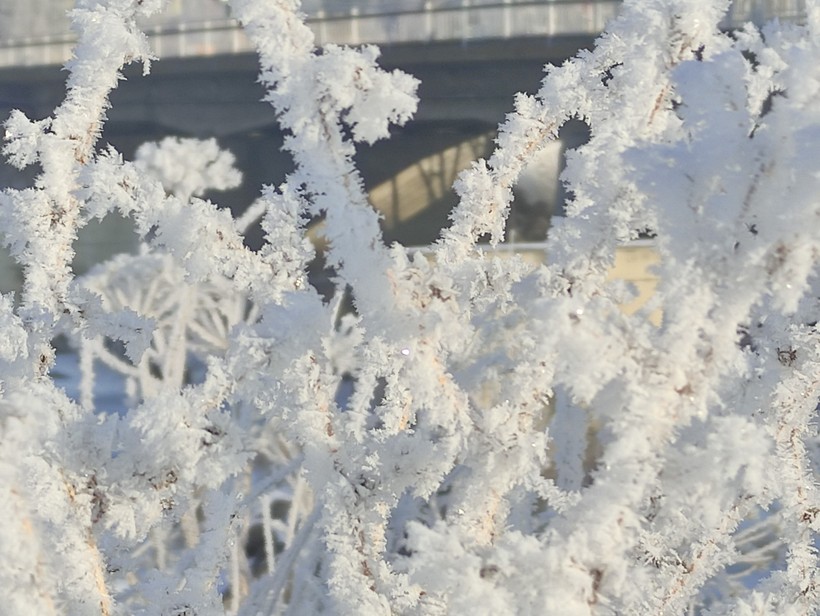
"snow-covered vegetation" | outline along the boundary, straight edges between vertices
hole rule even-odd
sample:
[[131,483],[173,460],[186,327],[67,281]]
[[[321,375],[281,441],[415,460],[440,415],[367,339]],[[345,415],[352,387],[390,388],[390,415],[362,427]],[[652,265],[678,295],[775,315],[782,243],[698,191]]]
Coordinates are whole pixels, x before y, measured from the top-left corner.
[[[263,188],[258,201],[240,221],[200,195],[238,182],[233,160],[211,143],[171,140],[143,147],[133,162],[97,142],[122,65],[153,59],[137,21],[163,8],[162,0],[81,0],[71,16],[78,38],[64,102],[44,120],[15,113],[5,122],[5,155],[14,166],[39,165],[34,186],[0,194],[1,237],[26,274],[22,295],[0,299],[0,583],[4,615],[402,614],[812,614],[818,611],[818,460],[820,179],[820,11],[811,0],[804,23],[720,32],[717,26],[729,4],[721,0],[629,0],[592,50],[548,71],[536,96],[520,95],[499,132],[495,153],[460,176],[451,224],[425,256],[384,242],[352,156],[414,115],[417,82],[409,75],[379,69],[377,49],[316,48],[294,0],[230,0],[231,9],[259,50],[261,77],[296,167],[283,185]],[[573,117],[590,125],[591,140],[567,156],[568,216],[550,230],[547,265],[535,268],[518,258],[491,259],[481,247],[502,240],[513,187],[520,173]],[[119,256],[79,279],[70,269],[79,228],[114,211],[133,220],[142,242],[140,254]],[[647,232],[656,238],[658,290],[643,312],[628,316],[618,308],[634,291],[607,278],[616,248]],[[321,216],[336,293],[329,301],[307,281],[314,250],[304,233],[307,220]],[[60,335],[76,345],[83,377],[75,400],[54,383],[54,339]],[[95,376],[103,367],[123,376],[126,409],[111,409],[96,395]],[[258,252],[245,248],[242,231],[259,217],[267,240]]]

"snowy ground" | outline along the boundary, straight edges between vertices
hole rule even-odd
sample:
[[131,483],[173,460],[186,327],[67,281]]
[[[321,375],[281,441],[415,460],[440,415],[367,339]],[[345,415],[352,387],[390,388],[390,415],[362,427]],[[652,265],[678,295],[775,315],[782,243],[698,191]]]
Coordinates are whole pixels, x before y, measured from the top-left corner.
[[[94,398],[95,408],[105,412],[112,412],[123,413],[126,409],[124,377],[98,362],[96,366],[95,394]],[[58,386],[64,389],[66,393],[72,400],[79,402],[80,396],[80,368],[77,354],[70,352],[57,353],[56,362],[51,374]]]

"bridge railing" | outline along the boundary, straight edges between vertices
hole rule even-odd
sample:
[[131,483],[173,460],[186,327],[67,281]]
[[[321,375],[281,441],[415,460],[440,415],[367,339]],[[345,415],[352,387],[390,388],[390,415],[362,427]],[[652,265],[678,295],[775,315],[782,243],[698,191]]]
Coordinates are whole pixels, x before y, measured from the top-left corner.
[[375,14],[360,13],[354,8],[353,18],[333,17],[325,18],[320,12],[315,23],[319,42],[337,42],[354,45],[366,42],[385,44],[422,41],[461,40],[531,36],[552,36],[570,34],[594,34],[600,32],[608,21],[616,14],[620,4],[620,0],[606,0],[586,1],[560,0],[547,2],[517,1],[475,3],[468,0],[462,0],[457,5],[426,2],[418,10]]
[[[337,3],[332,14],[319,9],[307,18],[315,33],[318,45],[334,44],[355,45],[370,43],[385,45],[411,42],[442,41],[538,36],[595,35],[617,14],[621,0],[429,0],[413,3],[405,2],[366,4],[348,1],[349,11],[340,14]],[[176,20],[146,24],[152,47],[159,57],[190,57],[251,52],[252,48],[235,21],[227,18],[214,20],[180,22]],[[69,33],[42,37],[0,40],[0,67],[62,64],[70,58],[74,39]],[[805,0],[734,0],[723,26],[727,28],[735,27],[747,21],[761,22],[777,17],[782,20],[800,21],[805,14]],[[385,6],[397,6],[395,10],[374,10]]]

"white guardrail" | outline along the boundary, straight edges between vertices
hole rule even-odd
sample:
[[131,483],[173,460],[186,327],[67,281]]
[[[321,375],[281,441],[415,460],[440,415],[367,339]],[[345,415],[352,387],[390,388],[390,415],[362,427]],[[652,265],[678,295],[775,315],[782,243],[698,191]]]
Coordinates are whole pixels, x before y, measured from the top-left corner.
[[[319,8],[309,15],[308,21],[320,46],[329,43],[348,45],[397,43],[573,35],[596,35],[618,11],[620,0],[429,0],[415,3],[399,0],[376,2],[341,0],[320,4],[334,7],[333,14]],[[251,52],[252,48],[235,21],[227,18],[203,21],[184,21],[184,14],[172,14],[145,26],[154,51],[160,58],[221,55]],[[74,38],[71,34],[54,34],[28,38],[6,38],[0,41],[0,67],[34,66],[64,64],[71,56]],[[750,21],[761,22],[777,17],[782,20],[801,20],[805,14],[805,0],[735,0],[724,25],[728,28]]]

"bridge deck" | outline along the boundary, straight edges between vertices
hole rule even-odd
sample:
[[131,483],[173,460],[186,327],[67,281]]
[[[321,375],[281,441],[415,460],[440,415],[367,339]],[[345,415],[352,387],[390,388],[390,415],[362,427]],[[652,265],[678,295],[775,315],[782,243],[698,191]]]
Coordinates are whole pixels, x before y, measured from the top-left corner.
[[[552,37],[597,34],[617,12],[621,0],[307,0],[303,5],[319,46],[330,43],[352,45],[367,43],[392,44],[413,42],[519,38],[531,36]],[[252,50],[242,31],[228,15],[225,3],[214,0],[171,0],[168,11],[144,24],[158,57],[188,57],[244,53]],[[17,0],[4,9],[5,26],[0,32],[0,67],[36,66],[62,64],[71,57],[74,37],[70,33],[65,10],[71,0]],[[751,20],[759,23],[777,17],[783,20],[800,20],[805,14],[805,0],[734,0],[724,26],[730,28]]]

